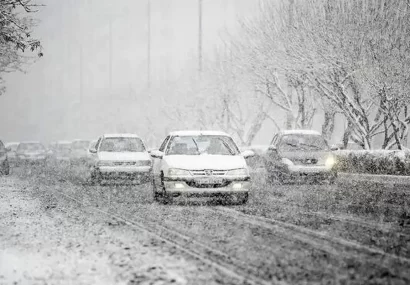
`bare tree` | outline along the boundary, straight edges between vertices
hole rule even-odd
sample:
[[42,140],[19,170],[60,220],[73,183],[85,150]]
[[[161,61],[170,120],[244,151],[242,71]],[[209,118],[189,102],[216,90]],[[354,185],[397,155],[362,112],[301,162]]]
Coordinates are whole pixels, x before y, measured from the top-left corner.
[[[21,12],[28,14],[36,12],[39,5],[32,2],[32,0],[8,0],[0,2],[0,74],[12,72],[18,70],[30,59],[22,54],[27,50],[30,50],[31,52],[38,51],[37,55],[41,57],[43,55],[41,49],[40,41],[31,37],[31,29],[34,25],[34,21],[32,18],[25,16],[21,16]],[[5,91],[4,86],[0,90],[0,94]],[[3,81],[0,76],[0,84],[3,85]]]

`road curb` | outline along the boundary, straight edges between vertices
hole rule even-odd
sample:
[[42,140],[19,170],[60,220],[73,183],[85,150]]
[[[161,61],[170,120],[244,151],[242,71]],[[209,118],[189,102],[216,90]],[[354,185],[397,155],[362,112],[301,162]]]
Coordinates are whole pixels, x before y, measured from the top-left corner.
[[362,181],[366,182],[368,181],[381,183],[386,184],[393,184],[410,185],[410,176],[390,175],[379,175],[369,174],[353,173],[339,172],[338,175],[338,180],[341,181],[349,181],[347,182],[356,181]]

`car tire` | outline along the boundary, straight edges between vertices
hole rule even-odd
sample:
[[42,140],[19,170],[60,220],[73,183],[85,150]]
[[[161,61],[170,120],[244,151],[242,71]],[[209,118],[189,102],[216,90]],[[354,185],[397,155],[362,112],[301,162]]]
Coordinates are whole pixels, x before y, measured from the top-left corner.
[[90,177],[90,184],[94,186],[102,184],[101,183],[101,179],[98,174],[94,171],[92,171]]
[[268,184],[277,185],[277,184],[281,185],[285,183],[284,182],[283,176],[280,172],[276,171],[275,171],[267,174],[267,180]]
[[163,179],[163,172],[161,175],[161,193],[157,192],[156,193],[161,196],[160,197],[162,201],[162,204],[167,205],[172,204],[173,202],[173,197],[167,193],[166,193],[164,184]]
[[153,199],[156,203],[157,202],[160,200],[161,196],[162,195],[158,192],[157,191],[157,187],[156,187],[154,178],[152,179],[152,183]]

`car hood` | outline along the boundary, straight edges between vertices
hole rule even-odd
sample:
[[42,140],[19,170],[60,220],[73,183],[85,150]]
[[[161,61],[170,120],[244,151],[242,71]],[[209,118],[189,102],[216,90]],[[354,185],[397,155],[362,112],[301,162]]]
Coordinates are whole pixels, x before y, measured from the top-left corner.
[[146,160],[151,160],[151,159],[150,155],[146,152],[99,152],[98,155],[98,159],[100,160],[115,161],[127,161]]
[[330,153],[332,152],[324,150],[326,151],[285,151],[279,152],[280,156],[283,158],[287,158],[291,160],[296,160],[313,159],[322,160],[332,154]]
[[177,168],[189,170],[202,170],[207,169],[222,170],[226,170],[242,168],[246,168],[246,164],[245,160],[242,156],[214,155],[173,155],[171,156],[166,156],[163,158],[167,164],[169,168]]

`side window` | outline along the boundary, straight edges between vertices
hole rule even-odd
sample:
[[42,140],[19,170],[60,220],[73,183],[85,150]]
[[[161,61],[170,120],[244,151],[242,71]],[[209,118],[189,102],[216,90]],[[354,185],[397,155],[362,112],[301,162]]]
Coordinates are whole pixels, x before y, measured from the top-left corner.
[[0,151],[4,151],[5,150],[5,146],[3,144],[1,140],[0,143]]
[[161,145],[159,149],[159,151],[164,152],[166,146],[170,138],[170,136],[167,136]]

